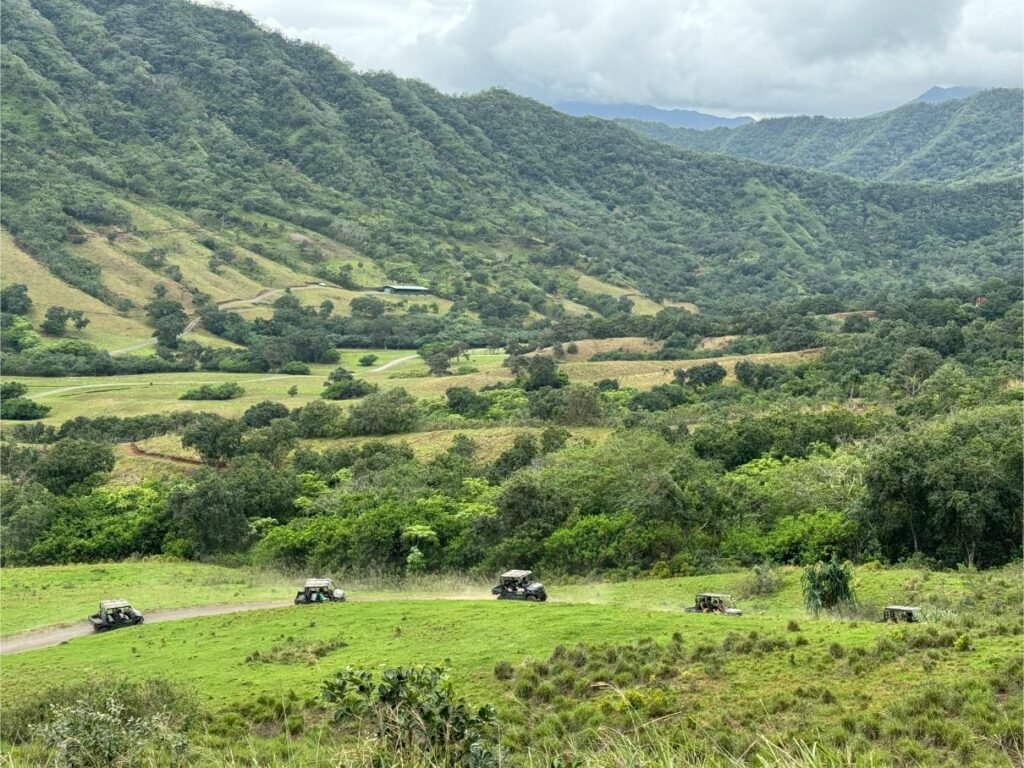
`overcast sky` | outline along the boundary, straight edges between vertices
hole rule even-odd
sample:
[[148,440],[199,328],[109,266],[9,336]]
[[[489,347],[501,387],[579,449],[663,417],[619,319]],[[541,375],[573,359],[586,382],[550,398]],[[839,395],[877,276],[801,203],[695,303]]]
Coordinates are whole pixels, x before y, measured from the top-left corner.
[[448,92],[469,92],[496,85],[545,101],[629,102],[701,109],[719,114],[820,114],[846,116],[880,111],[902,104],[934,85],[1020,86],[1024,65],[1022,3],[1018,0],[232,0],[230,4],[288,35],[323,43],[360,70],[383,69],[424,80]]

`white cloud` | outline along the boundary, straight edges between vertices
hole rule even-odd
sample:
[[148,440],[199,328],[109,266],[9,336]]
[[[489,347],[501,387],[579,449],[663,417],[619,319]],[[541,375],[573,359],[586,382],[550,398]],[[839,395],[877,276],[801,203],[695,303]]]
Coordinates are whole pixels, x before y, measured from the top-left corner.
[[472,91],[496,85],[545,100],[625,101],[705,109],[722,113],[809,113],[839,115],[863,114],[899,105],[934,85],[1020,86],[1022,77],[1022,6],[1015,0],[606,0],[334,0],[235,0],[235,5],[291,35],[324,43],[360,69],[390,69],[401,75],[420,78],[450,92]]

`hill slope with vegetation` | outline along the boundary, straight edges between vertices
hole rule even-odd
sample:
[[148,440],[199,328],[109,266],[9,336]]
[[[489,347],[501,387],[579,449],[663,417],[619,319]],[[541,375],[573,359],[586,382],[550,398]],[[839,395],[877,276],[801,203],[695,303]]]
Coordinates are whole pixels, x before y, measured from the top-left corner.
[[[528,766],[913,764],[958,766],[1021,762],[1020,567],[1022,533],[1020,176],[954,185],[880,184],[671,148],[604,121],[573,118],[499,90],[458,98],[385,74],[357,74],[320,47],[286,41],[235,11],[172,0],[3,0],[3,286],[0,290],[0,547],[4,609],[0,637],[82,618],[100,598],[123,597],[148,614],[146,624],[61,643],[52,629],[3,647],[0,751],[19,764]],[[511,568],[529,568],[551,588],[548,605],[493,600],[491,578]],[[352,601],[316,607],[286,605],[304,576],[333,576]],[[744,616],[682,613],[699,591],[732,592]],[[270,599],[288,607],[168,622],[167,609],[233,607]],[[879,623],[883,604],[920,605],[925,626]],[[389,282],[423,284],[414,296],[374,291]]]
[[991,89],[962,98],[935,103],[916,101],[893,110],[863,118],[847,119],[801,116],[768,119],[731,129],[700,130],[671,127],[652,121],[623,120],[619,122],[639,133],[676,146],[764,162],[840,173],[868,180],[895,181],[961,181],[1019,175],[1022,157],[1024,126],[1021,89]]
[[826,292],[851,297],[877,287],[937,284],[966,275],[1009,275],[1019,250],[1019,178],[954,189],[864,185],[848,180],[676,150],[607,122],[568,117],[538,103],[496,89],[465,97],[448,97],[423,84],[382,73],[358,74],[322,47],[289,41],[261,28],[240,12],[174,1],[166,3],[4,0],[4,225],[27,252],[65,281],[125,313],[140,305],[137,287],[168,280],[196,302],[242,297],[229,286],[283,285],[319,277],[347,285],[379,280],[417,282],[472,308],[497,296],[546,315],[569,270],[637,287],[650,295],[707,303],[754,302]]

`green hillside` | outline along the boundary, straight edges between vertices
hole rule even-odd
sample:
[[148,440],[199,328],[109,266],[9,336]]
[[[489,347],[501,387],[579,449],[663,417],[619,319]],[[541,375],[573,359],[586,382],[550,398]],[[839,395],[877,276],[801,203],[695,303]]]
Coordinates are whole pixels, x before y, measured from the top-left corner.
[[624,120],[619,122],[639,133],[676,146],[764,162],[840,173],[868,180],[899,181],[962,181],[1020,175],[1024,128],[1021,89],[991,89],[963,98],[932,104],[916,101],[887,112],[858,119],[837,119],[803,116],[769,119],[736,128],[705,131],[671,127],[655,122]]
[[4,0],[3,223],[23,249],[62,279],[130,317],[161,280],[196,303],[249,298],[263,286],[281,287],[321,279],[343,286],[372,286],[383,280],[429,284],[435,295],[476,311],[497,295],[526,307],[532,320],[566,311],[581,273],[651,296],[712,305],[736,300],[746,306],[810,294],[857,296],[882,287],[921,287],[967,276],[1011,275],[1020,251],[1019,177],[952,189],[875,185],[676,150],[606,122],[574,118],[500,90],[456,98],[387,74],[358,74],[322,47],[294,42],[260,28],[240,12],[180,2],[71,2],[67,0]]

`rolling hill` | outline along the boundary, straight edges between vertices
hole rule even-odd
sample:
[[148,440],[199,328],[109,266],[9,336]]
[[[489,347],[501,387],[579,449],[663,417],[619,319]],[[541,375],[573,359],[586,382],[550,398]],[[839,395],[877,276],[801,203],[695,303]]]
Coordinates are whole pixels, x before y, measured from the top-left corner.
[[877,115],[852,119],[798,116],[768,119],[737,128],[706,131],[671,128],[656,122],[623,121],[625,125],[642,134],[676,146],[764,162],[840,173],[868,180],[901,181],[957,181],[1019,175],[1022,155],[1022,92],[1018,89],[991,89],[961,98],[942,98],[930,91],[911,103]]
[[1010,274],[1017,266],[1020,243],[1020,178],[1002,178],[954,188],[863,184],[852,180],[681,150],[647,139],[613,123],[573,118],[498,89],[458,98],[386,73],[358,74],[320,46],[286,40],[235,11],[181,2],[3,1],[3,223],[23,250],[63,281],[130,317],[158,281],[197,301],[247,299],[260,289],[340,277],[365,286],[381,280],[423,282],[444,299],[474,291],[557,298],[583,274],[657,298],[739,306],[828,292],[849,298],[888,287],[920,287],[970,276]]

